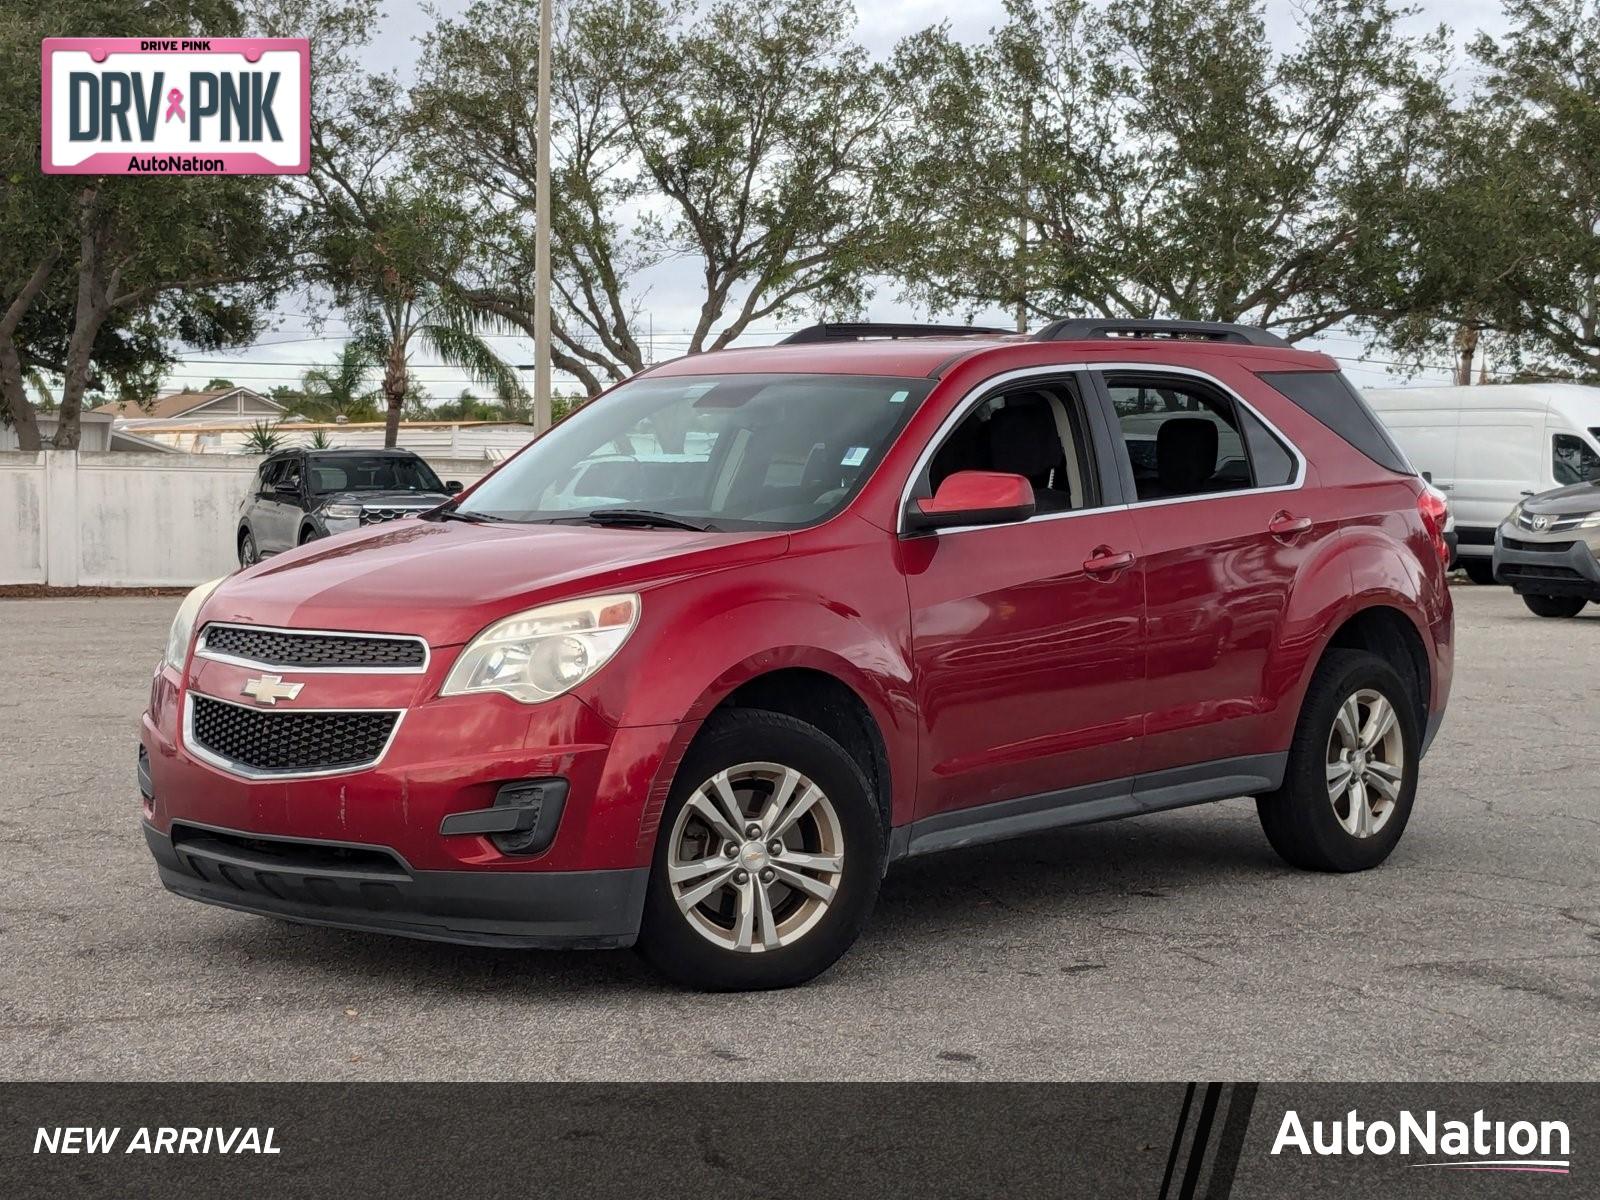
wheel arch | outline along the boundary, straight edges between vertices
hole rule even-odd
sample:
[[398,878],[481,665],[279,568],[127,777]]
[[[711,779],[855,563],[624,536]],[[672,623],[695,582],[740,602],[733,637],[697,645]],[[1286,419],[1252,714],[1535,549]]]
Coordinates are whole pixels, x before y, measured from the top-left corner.
[[784,714],[818,728],[837,742],[859,763],[871,786],[886,838],[893,821],[893,778],[887,740],[869,705],[859,692],[837,674],[812,665],[788,665],[754,673],[726,691],[706,713],[707,719],[719,712],[736,709],[759,710]]

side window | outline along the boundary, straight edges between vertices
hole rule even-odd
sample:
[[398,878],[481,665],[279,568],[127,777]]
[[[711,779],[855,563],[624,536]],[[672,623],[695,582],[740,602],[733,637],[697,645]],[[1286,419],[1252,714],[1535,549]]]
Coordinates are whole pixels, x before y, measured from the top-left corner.
[[1256,486],[1261,488],[1285,486],[1293,482],[1297,466],[1290,451],[1264,424],[1248,410],[1242,408],[1238,413],[1244,429]]
[[297,458],[292,458],[285,461],[279,469],[277,480],[279,491],[286,496],[298,494],[301,489],[302,461]]
[[1139,501],[1246,490],[1256,486],[1240,414],[1230,399],[1198,384],[1172,376],[1107,376],[1106,384],[1132,469]]
[[945,439],[929,463],[927,485],[931,493],[952,473],[964,470],[1001,471],[1025,476],[1033,486],[1037,513],[1061,512],[1097,506],[1099,493],[1087,428],[1076,389],[1062,381],[1006,389],[980,402]]
[[1591,446],[1580,437],[1570,434],[1558,433],[1553,436],[1553,473],[1557,484],[1568,485],[1600,479],[1600,457]]
[[270,487],[274,486],[281,477],[286,460],[277,460],[263,463],[258,473],[256,489],[258,493],[264,493]]

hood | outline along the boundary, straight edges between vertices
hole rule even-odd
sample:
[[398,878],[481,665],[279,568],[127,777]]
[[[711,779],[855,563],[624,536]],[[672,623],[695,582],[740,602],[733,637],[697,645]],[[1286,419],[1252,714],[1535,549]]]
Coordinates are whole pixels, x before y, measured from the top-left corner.
[[200,618],[289,627],[420,634],[437,647],[464,642],[494,620],[519,610],[565,598],[633,589],[689,573],[740,565],[782,555],[790,539],[783,533],[728,534],[654,529],[605,528],[583,525],[503,525],[409,520],[379,525],[311,543],[230,576],[207,601]]
[[1522,503],[1525,512],[1550,515],[1572,515],[1587,514],[1600,509],[1600,482],[1585,482],[1559,488],[1525,499]]
[[424,508],[438,506],[451,498],[448,494],[428,491],[405,490],[379,491],[364,490],[322,494],[317,497],[318,507],[331,503],[358,504],[368,507],[413,507]]

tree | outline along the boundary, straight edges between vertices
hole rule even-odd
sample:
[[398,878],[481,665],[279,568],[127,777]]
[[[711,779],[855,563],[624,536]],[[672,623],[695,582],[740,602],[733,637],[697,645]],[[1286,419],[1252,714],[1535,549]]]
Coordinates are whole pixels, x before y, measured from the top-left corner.
[[0,201],[0,333],[0,399],[24,449],[38,449],[41,439],[23,381],[29,368],[46,370],[63,381],[55,447],[76,448],[85,393],[114,385],[121,394],[147,399],[171,361],[174,342],[208,350],[248,340],[255,333],[257,313],[293,267],[290,221],[279,203],[281,184],[264,177],[166,177],[157,186],[137,178],[43,176],[36,160],[41,37],[73,33],[136,34],[173,23],[225,35],[243,28],[238,9],[230,0],[47,1],[8,9],[0,19],[0,176],[8,180]]
[[1470,48],[1483,77],[1478,95],[1458,112],[1434,149],[1437,165],[1403,210],[1409,283],[1415,300],[1408,318],[1382,330],[1391,343],[1417,354],[1453,335],[1465,370],[1479,335],[1491,337],[1510,365],[1527,373],[1590,378],[1600,375],[1600,156],[1600,10],[1593,0],[1506,0],[1511,29],[1498,39],[1479,35]]
[[345,342],[333,364],[308,369],[302,376],[300,396],[291,403],[291,411],[324,421],[342,418],[348,421],[374,420],[377,416],[376,391],[367,381],[378,363],[371,340],[357,338]]
[[[895,103],[888,77],[850,38],[855,12],[847,0],[781,0],[761,7],[725,0],[694,7],[676,0],[570,0],[560,9],[552,86],[553,362],[592,393],[643,368],[649,350],[631,280],[668,260],[686,259],[698,267],[704,294],[686,343],[689,353],[721,348],[759,323],[810,308],[855,311],[883,228],[876,146]],[[531,334],[537,0],[478,0],[459,19],[443,21],[427,39],[412,102],[420,158],[461,200],[490,252],[469,257],[451,280],[468,300]]]
[[[318,254],[318,279],[332,290],[360,344],[368,348],[381,366],[387,446],[396,445],[398,428],[412,384],[409,360],[419,347],[495,390],[520,395],[523,391],[515,370],[495,353],[483,335],[500,322],[453,285],[469,256],[483,254],[482,236],[461,215],[447,192],[425,165],[400,155],[407,128],[401,120],[401,96],[392,77],[363,74],[350,54],[340,50],[323,73],[324,108],[313,121],[311,170],[303,198]],[[317,24],[355,30],[370,6],[341,7],[331,0],[329,9],[318,8]]]
[[1362,207],[1395,173],[1407,140],[1441,105],[1435,74],[1443,40],[1405,37],[1387,0],[1308,0],[1297,8],[1300,38],[1293,48],[1277,52],[1268,38],[1258,0],[1044,0],[1009,0],[1007,23],[984,45],[967,49],[938,31],[905,42],[895,60],[909,105],[890,145],[896,177],[902,180],[891,266],[912,295],[940,309],[1021,308],[1024,318],[1078,314],[1223,320],[1257,324],[1296,341],[1356,318],[1374,303],[1385,234]]
[[222,377],[214,377],[205,384],[202,390],[206,391],[219,390],[233,390],[236,386],[233,381]]

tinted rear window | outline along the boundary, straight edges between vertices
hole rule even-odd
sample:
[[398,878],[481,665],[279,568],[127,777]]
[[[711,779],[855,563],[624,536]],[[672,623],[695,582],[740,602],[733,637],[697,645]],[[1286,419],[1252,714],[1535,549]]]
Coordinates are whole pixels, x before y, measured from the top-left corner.
[[1260,374],[1262,379],[1365,455],[1383,467],[1402,474],[1415,474],[1414,469],[1359,393],[1340,372],[1272,372]]

